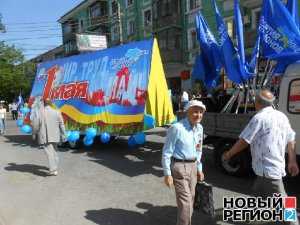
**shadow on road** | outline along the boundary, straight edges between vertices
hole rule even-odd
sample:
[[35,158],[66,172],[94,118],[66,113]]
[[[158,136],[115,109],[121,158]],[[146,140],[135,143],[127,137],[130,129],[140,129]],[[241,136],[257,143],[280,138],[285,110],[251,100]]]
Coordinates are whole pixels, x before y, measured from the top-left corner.
[[8,171],[15,171],[29,173],[39,176],[44,177],[49,176],[48,171],[47,173],[48,169],[47,167],[30,164],[24,164],[8,163],[8,167],[7,165],[4,169]]
[[13,146],[28,147],[28,146],[33,147],[37,147],[37,145],[35,141],[34,142],[31,135],[5,135],[4,137],[6,138],[5,142],[8,143],[12,143]]
[[[126,225],[172,225],[176,224],[176,217],[177,211],[176,207],[170,206],[154,206],[148,203],[139,203],[135,206],[140,209],[145,210],[145,213],[133,211],[121,209],[112,208],[97,210],[92,210],[86,211],[86,215],[85,218],[97,224],[101,224]],[[206,224],[212,225],[217,224],[214,220],[203,214],[198,212],[193,214],[192,224]]]
[[96,144],[97,148],[96,150],[95,147],[89,149],[91,150],[87,153],[91,160],[92,161],[98,163],[113,170],[128,176],[131,177],[137,176],[145,174],[152,174],[159,177],[163,176],[161,165],[161,154],[162,144],[153,142],[146,142],[144,146],[142,146],[135,148],[129,148],[126,139],[119,139],[108,145],[102,144]]

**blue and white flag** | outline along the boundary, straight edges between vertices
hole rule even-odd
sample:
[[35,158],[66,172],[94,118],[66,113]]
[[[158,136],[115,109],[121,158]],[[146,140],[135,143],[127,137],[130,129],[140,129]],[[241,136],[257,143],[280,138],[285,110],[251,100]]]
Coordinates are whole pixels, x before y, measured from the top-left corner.
[[18,97],[17,103],[18,107],[20,107],[24,105],[24,101],[22,96],[21,93],[20,93]]
[[288,0],[286,6],[286,7],[290,13],[297,27],[299,28],[299,21],[298,6],[298,0]]
[[262,56],[272,60],[279,60],[281,59],[291,61],[295,61],[300,59],[300,32],[293,19],[291,15],[287,9],[280,0],[264,0],[263,5],[262,12],[260,20],[259,29],[259,34],[261,41],[261,54]]
[[246,74],[244,69],[241,69],[241,67],[244,68],[244,66],[241,66],[241,57],[238,52],[235,48],[228,34],[227,28],[219,11],[215,0],[213,0],[213,4],[215,11],[216,14],[217,28],[219,35],[220,40],[219,41],[220,49],[226,73],[231,81],[232,81],[238,84],[244,83],[248,78]]
[[196,77],[197,78],[202,79],[208,88],[214,87],[216,85],[217,81],[220,77],[220,71],[222,67],[220,52],[219,47],[215,39],[206,22],[199,12],[196,16],[196,26],[197,36],[200,46],[201,54],[197,56],[195,61],[194,68],[192,73],[192,77]]
[[240,59],[239,61],[240,69],[241,72],[246,73],[245,66],[246,66],[245,55],[244,44],[244,40],[243,23],[242,18],[239,6],[239,0],[234,0],[234,16],[235,34],[237,42],[237,46],[238,52]]

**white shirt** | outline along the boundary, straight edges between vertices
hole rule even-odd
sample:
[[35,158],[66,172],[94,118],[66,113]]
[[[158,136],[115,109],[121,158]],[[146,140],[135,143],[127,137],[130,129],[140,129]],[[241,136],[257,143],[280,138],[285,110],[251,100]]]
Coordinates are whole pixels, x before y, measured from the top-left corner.
[[189,96],[187,92],[185,91],[183,91],[181,98],[181,102],[188,102],[189,100]]
[[6,111],[6,110],[7,109],[3,108],[1,109],[0,110],[0,119],[5,119]]
[[281,112],[270,107],[266,107],[261,110],[254,116],[246,127],[239,136],[243,139],[251,146],[252,164],[253,169],[256,175],[263,176],[274,179],[280,179],[286,175],[285,168],[285,152],[288,142],[295,141],[295,133],[292,129],[288,119],[285,114]]
[[11,106],[11,109],[16,111],[17,109],[17,104],[13,103]]

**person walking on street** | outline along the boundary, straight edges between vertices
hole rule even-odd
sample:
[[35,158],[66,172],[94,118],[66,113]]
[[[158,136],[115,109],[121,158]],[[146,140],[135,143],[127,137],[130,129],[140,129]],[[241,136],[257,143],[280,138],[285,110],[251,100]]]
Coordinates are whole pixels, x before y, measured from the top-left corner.
[[184,91],[183,90],[181,97],[180,96],[180,101],[181,109],[185,109],[185,108],[189,101],[189,96],[188,92]]
[[1,122],[0,129],[0,134],[4,134],[5,133],[6,123],[5,124],[6,116],[6,109],[1,103],[0,105],[0,118]]
[[[292,176],[296,176],[299,174],[299,170],[296,159],[295,146],[295,133],[292,129],[289,121],[285,114],[277,110],[273,109],[272,105],[275,98],[273,94],[268,90],[264,89],[257,94],[255,100],[255,108],[258,111],[240,135],[240,138],[229,151],[226,151],[223,155],[223,160],[228,161],[236,154],[246,149],[250,145],[252,160],[252,168],[257,176],[254,183],[253,189],[260,197],[272,197],[274,193],[279,193],[283,196],[287,195],[281,178],[286,175],[285,168],[285,151],[287,146],[288,158],[288,171]],[[299,224],[297,220],[296,222],[290,224]]]
[[174,184],[178,209],[177,216],[177,225],[191,225],[191,221],[193,210],[193,206],[195,194],[195,189],[197,181],[203,181],[204,177],[202,170],[201,156],[202,154],[203,128],[200,122],[206,109],[205,105],[200,101],[192,100],[188,102],[185,108],[187,115],[186,117],[170,127],[167,133],[166,141],[163,148],[162,159],[162,164],[164,172],[164,181],[167,186],[170,187]]
[[13,120],[17,120],[18,118],[18,110],[17,112],[18,108],[18,107],[16,103],[17,102],[13,102],[11,105],[11,111]]
[[38,116],[32,119],[33,130],[33,134],[37,135],[38,144],[42,146],[46,153],[48,158],[50,175],[58,175],[58,163],[59,159],[56,150],[58,143],[65,140],[65,129],[63,119],[61,113],[51,107],[51,103],[50,99],[44,99],[44,107],[41,107],[39,111]]

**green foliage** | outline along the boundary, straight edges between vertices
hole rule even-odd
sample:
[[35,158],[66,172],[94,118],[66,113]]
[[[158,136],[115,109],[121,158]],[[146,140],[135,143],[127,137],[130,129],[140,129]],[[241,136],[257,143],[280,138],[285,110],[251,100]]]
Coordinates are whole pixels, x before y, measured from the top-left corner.
[[21,51],[17,49],[13,46],[7,46],[4,42],[0,42],[0,100],[4,100],[8,102],[12,102],[19,94],[21,90],[23,97],[28,97],[30,93],[31,87],[32,82],[34,78],[35,68],[33,62],[25,62],[25,58]]

